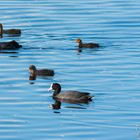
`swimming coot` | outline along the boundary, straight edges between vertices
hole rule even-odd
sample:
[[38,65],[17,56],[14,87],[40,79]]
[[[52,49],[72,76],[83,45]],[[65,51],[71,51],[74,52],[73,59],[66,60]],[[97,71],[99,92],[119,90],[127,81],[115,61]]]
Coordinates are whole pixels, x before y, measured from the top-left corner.
[[19,29],[9,29],[5,30],[4,31],[3,26],[0,22],[0,35],[2,36],[3,33],[13,35],[11,34],[16,35],[20,35],[21,34],[21,30]]
[[43,69],[37,70],[36,66],[32,65],[29,66],[29,71],[32,76],[40,75],[41,76],[54,76],[55,72],[54,74],[54,70],[48,69]]
[[99,46],[99,44],[95,43],[83,43],[81,39],[76,39],[75,42],[78,43],[78,47],[81,48],[98,48]]
[[61,88],[60,84],[56,83],[53,83],[49,89],[47,90],[54,90],[53,97],[55,100],[64,101],[72,103],[89,103],[87,102],[92,101],[92,96],[90,96],[90,93],[86,92],[74,91],[72,90],[63,92],[62,94],[61,92]]
[[14,40],[13,41],[5,42],[0,42],[0,50],[13,50],[18,49],[22,47],[22,45],[18,45],[20,44]]

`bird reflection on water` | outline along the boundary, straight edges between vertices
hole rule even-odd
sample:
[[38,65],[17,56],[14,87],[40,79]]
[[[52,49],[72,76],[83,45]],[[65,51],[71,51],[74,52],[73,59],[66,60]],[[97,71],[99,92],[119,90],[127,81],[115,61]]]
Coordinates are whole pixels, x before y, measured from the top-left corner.
[[[86,107],[82,107],[85,105],[89,103],[84,104],[86,103],[78,103],[74,102],[76,103],[70,101],[66,102],[65,100],[65,103],[69,103],[73,105],[68,105],[63,108],[79,109],[87,109]],[[49,107],[50,108],[55,111],[53,112],[55,113],[61,113],[57,110],[60,110],[62,105],[63,102],[64,104],[64,102],[57,100],[54,99],[55,103],[54,101],[54,104],[50,104]]]

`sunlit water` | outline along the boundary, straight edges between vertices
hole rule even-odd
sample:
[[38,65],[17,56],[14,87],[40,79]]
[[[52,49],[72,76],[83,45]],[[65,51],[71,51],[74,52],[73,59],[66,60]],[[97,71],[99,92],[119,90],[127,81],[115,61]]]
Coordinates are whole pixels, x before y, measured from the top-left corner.
[[[83,140],[136,140],[140,139],[140,13],[140,1],[128,0],[88,0],[84,1],[78,0],[72,1],[60,0],[0,0],[0,22],[4,24],[4,29],[13,28],[17,28],[22,29],[22,33],[21,37],[12,37],[4,36],[1,41],[17,40],[24,47],[12,53],[8,53],[0,52],[0,139],[5,140],[18,140],[22,139],[45,140],[51,139],[60,140],[70,139]],[[60,110],[54,110],[49,106],[55,103],[51,96],[53,94],[47,90],[53,82],[61,83],[63,90],[76,90],[90,92],[95,98],[90,104],[76,104],[62,103]],[[54,69],[56,74],[54,77],[45,78],[39,77],[34,81],[29,80],[28,68],[30,64],[34,64],[39,68],[47,68]],[[81,53],[77,52],[76,45],[74,41],[77,38],[81,38],[86,42],[97,42],[102,46],[98,49],[94,50],[87,49],[82,51]]]

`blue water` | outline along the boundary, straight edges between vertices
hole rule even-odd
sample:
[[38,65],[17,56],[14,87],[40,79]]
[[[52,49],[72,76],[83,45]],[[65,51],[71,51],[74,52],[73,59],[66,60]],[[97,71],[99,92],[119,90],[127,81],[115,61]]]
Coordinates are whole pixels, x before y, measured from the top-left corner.
[[[5,41],[16,40],[24,47],[11,53],[0,52],[0,140],[46,140],[50,139],[61,140],[69,140],[73,139],[80,140],[140,140],[140,48],[140,1],[128,0],[88,0],[84,1],[78,0],[73,1],[59,0],[0,0],[0,22],[3,23],[5,29],[16,28],[22,29],[22,33],[21,37],[12,37],[4,36],[0,41]],[[47,90],[54,81],[62,84],[62,90],[76,90],[90,92],[95,98],[90,104],[78,104],[62,103],[61,109],[57,110],[52,109],[50,105],[55,103],[51,96],[53,94]],[[30,81],[29,78],[28,68],[30,64],[34,64],[39,68],[47,68],[54,69],[56,74],[53,78],[47,78],[37,77],[36,81]],[[85,49],[81,52],[77,52],[76,45],[74,39],[80,38],[85,42],[94,42],[98,43],[102,46],[97,50]]]

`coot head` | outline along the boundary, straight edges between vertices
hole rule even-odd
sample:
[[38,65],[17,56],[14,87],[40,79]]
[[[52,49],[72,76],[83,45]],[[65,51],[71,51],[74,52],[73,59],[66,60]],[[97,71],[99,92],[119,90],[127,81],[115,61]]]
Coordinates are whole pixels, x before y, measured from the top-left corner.
[[51,84],[50,88],[47,90],[49,91],[53,90],[54,91],[53,96],[54,97],[55,97],[61,92],[61,88],[60,84],[56,83],[52,83],[54,84]]
[[30,65],[29,68],[29,72],[32,74],[34,74],[37,70],[35,66],[36,65]]
[[79,38],[74,41],[77,43],[82,43],[82,40]]

